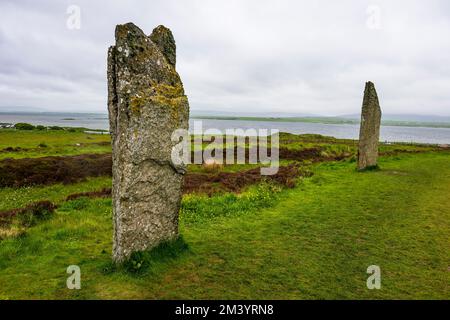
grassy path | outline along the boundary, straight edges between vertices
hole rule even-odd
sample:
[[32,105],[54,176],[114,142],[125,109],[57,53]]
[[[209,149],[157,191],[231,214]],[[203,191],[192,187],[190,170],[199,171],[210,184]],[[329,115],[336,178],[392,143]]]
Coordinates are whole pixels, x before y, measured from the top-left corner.
[[[186,298],[303,299],[443,298],[450,299],[450,176],[450,153],[433,154],[429,153],[382,159],[382,171],[356,173],[353,162],[322,164],[316,168],[314,177],[306,180],[295,189],[284,191],[282,198],[274,207],[240,216],[217,218],[202,224],[198,223],[182,226],[182,233],[190,249],[173,259],[159,259],[146,274],[137,275],[120,272],[103,272],[110,258],[111,234],[110,199],[100,199],[75,202],[62,207],[55,218],[31,229],[25,238],[0,241],[0,298]],[[77,291],[65,290],[66,269],[69,264],[78,264],[82,270],[82,289]],[[382,290],[367,290],[366,285],[368,265],[380,265],[382,276]]]

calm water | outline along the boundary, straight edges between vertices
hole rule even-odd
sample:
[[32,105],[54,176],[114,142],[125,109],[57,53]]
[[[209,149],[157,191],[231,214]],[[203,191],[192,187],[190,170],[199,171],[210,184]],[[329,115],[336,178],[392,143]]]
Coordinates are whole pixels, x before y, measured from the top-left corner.
[[104,114],[91,114],[57,113],[0,113],[0,123],[13,123],[24,122],[36,125],[53,126],[76,127],[83,127],[91,129],[102,129],[109,130],[109,124],[108,115]]
[[[359,125],[343,125],[323,124],[292,122],[245,121],[227,120],[198,120],[194,119],[189,122],[192,129],[194,121],[202,121],[203,130],[211,128],[215,128],[225,132],[225,129],[235,129],[239,128],[244,129],[277,129],[281,132],[285,132],[297,134],[309,133],[320,134],[340,138],[357,139],[359,134]],[[34,124],[63,126],[82,127],[93,129],[109,129],[108,116],[105,114],[81,114],[59,113],[23,113],[19,114],[5,113],[0,113],[0,123],[9,123],[26,122]],[[382,126],[381,131],[381,140],[392,142],[412,142],[442,144],[450,144],[450,128],[398,127],[400,126]]]

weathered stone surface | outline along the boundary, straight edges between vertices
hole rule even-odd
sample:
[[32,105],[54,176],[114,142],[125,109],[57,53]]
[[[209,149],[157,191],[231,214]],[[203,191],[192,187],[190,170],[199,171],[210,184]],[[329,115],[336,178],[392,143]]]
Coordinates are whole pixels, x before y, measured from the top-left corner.
[[175,41],[171,32],[169,29],[161,25],[154,29],[150,37],[153,42],[157,45],[160,50],[165,56],[168,62],[174,66],[176,65],[176,48]]
[[358,163],[358,169],[361,170],[368,168],[377,166],[378,154],[378,147],[380,132],[381,115],[382,115],[376,90],[374,84],[371,82],[367,82],[365,88],[363,103],[362,108],[359,140]]
[[149,249],[164,241],[178,237],[178,213],[180,205],[183,176],[186,169],[182,166],[175,166],[171,160],[171,153],[174,143],[170,140],[174,129],[188,129],[189,105],[180,78],[175,69],[175,43],[169,29],[161,26],[155,29],[151,36],[146,36],[135,24],[130,23],[123,25],[118,25],[115,32],[116,44],[108,49],[108,104],[113,152],[113,210],[114,222],[113,261],[120,262],[127,258],[132,252]]

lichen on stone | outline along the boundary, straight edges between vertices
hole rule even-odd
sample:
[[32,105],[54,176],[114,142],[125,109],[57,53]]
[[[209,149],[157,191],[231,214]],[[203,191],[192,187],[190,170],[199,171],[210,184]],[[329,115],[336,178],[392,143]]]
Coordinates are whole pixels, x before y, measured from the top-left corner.
[[365,88],[362,108],[360,130],[358,156],[358,170],[364,170],[368,168],[377,167],[378,155],[378,146],[380,133],[381,115],[382,115],[377,93],[374,84],[371,82],[367,82]]
[[164,55],[169,63],[174,66],[176,65],[176,46],[174,38],[171,31],[167,28],[161,25],[154,29],[151,35],[150,34],[150,39],[157,45],[160,50]]
[[147,36],[138,27],[131,23],[116,26],[116,45],[110,48],[108,56],[108,105],[112,135],[113,153],[113,197],[114,235],[113,260],[120,263],[133,252],[152,248],[162,241],[170,240],[178,235],[178,211],[181,199],[182,174],[185,170],[175,170],[171,162],[171,150],[175,143],[171,141],[172,132],[177,129],[188,129],[189,106],[180,77],[175,69],[175,43],[170,30],[162,26],[156,28],[151,36]]

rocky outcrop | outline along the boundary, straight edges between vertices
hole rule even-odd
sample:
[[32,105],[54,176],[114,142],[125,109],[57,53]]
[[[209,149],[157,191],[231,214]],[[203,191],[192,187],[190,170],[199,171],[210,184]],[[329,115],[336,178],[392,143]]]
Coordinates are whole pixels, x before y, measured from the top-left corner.
[[380,132],[381,115],[382,115],[376,90],[374,84],[371,82],[367,82],[365,88],[361,117],[359,141],[358,160],[358,170],[362,170],[375,167],[377,166],[378,156],[378,147]]
[[178,214],[181,198],[183,176],[185,169],[183,165],[174,165],[171,160],[171,151],[175,143],[171,141],[171,136],[175,129],[188,129],[189,106],[180,77],[175,69],[175,42],[170,30],[162,26],[157,27],[149,37],[133,23],[116,26],[115,35],[116,44],[108,50],[108,104],[113,152],[113,212],[114,222],[113,261],[122,263],[132,252],[149,249],[164,241],[178,237]]

